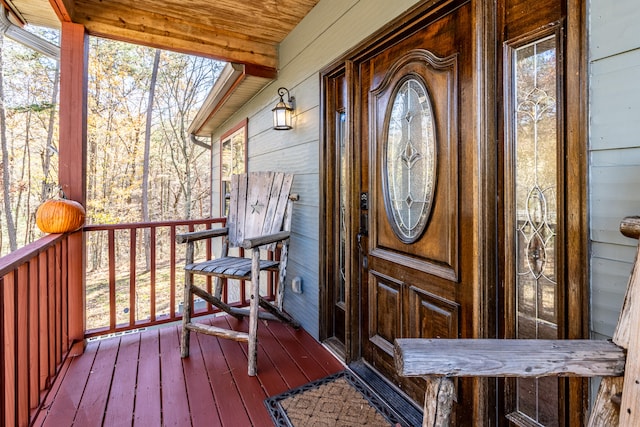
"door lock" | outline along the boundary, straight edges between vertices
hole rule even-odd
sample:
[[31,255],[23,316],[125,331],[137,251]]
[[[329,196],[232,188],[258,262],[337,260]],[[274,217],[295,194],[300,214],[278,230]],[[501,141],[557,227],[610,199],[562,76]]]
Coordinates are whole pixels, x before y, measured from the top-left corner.
[[360,209],[363,210],[368,210],[368,193],[366,192],[362,192],[360,196]]

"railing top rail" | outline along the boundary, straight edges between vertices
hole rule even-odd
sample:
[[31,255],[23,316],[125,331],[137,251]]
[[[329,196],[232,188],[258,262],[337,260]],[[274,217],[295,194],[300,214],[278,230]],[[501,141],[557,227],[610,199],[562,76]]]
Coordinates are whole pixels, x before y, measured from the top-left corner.
[[114,224],[104,224],[86,225],[83,227],[83,231],[100,231],[107,230],[128,229],[132,229],[154,227],[183,226],[205,224],[213,224],[215,223],[224,224],[227,218],[221,217],[219,218],[209,218],[185,220],[176,220],[153,222],[120,223]]
[[49,234],[41,238],[20,248],[15,251],[0,258],[0,277],[1,277],[14,270],[19,266],[34,258],[38,254],[53,246],[65,238],[67,234]]

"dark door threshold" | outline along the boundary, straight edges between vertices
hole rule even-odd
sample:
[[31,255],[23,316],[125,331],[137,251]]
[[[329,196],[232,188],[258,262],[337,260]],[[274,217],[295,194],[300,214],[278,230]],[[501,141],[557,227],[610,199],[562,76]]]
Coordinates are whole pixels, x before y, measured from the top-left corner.
[[370,390],[379,396],[383,400],[395,411],[398,418],[403,419],[408,426],[422,426],[423,411],[418,407],[414,401],[407,397],[404,393],[394,386],[362,360],[358,360],[349,364],[348,368],[372,389]]

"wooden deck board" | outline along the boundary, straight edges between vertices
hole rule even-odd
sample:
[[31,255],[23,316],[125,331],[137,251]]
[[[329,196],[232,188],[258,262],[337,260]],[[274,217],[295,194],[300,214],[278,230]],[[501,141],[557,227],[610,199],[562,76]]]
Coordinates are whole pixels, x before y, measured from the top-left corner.
[[238,425],[250,425],[249,419],[236,386],[230,373],[232,369],[242,369],[244,366],[233,367],[233,363],[229,364],[222,356],[221,343],[222,339],[205,335],[197,335],[204,357],[205,367],[211,383],[218,413],[220,417],[220,421],[222,425],[233,425],[234,421]]
[[[258,426],[269,425],[271,419],[264,405],[258,405],[254,403],[264,400],[265,393],[257,377],[251,377],[247,375],[246,365],[243,369],[234,369],[230,370],[230,374],[238,390],[240,397],[250,419],[250,424]],[[245,344],[230,340],[220,340],[220,345],[223,353],[226,360],[246,360],[247,356],[247,345]],[[269,360],[264,357],[259,357],[258,370],[267,370],[266,363]],[[263,335],[259,333],[259,337]]]
[[47,398],[45,401],[46,407],[44,415],[43,425],[55,427],[66,425],[72,425],[75,417],[77,408],[79,404],[98,350],[98,345],[88,346],[84,353],[81,357],[75,357],[67,360],[69,367],[66,372],[59,387],[54,387],[57,391],[52,399]]
[[[275,395],[304,384],[309,381],[304,373],[294,361],[291,354],[287,350],[283,344],[273,332],[271,328],[264,333],[269,333],[269,337],[259,334],[259,343],[262,354],[259,353],[259,364],[262,364],[265,358],[276,361],[272,363],[273,369],[263,374],[263,386],[269,395]],[[259,332],[264,332],[260,329]]]
[[159,338],[158,330],[150,330],[140,334],[141,341],[140,342],[137,383],[136,395],[134,409],[134,426],[146,427],[152,425],[157,426],[161,425],[161,405],[160,382]]
[[[54,385],[46,400],[47,408],[40,411],[34,425],[40,426],[81,425],[133,425],[144,426],[159,425],[202,426],[260,426],[271,425],[271,420],[263,402],[265,398],[339,371],[344,368],[327,350],[304,331],[296,331],[277,322],[261,322],[259,329],[258,376],[247,377],[247,344],[196,333],[191,334],[191,353],[189,358],[181,359],[179,347],[180,327],[173,325],[88,343],[85,353],[79,357],[69,359],[62,368],[62,374]],[[224,316],[207,319],[210,324],[246,331],[247,322]]]
[[[190,357],[183,359],[183,367],[187,389],[188,398],[191,415],[191,421],[193,426],[202,425],[209,425],[212,427],[218,427],[222,426],[214,397],[210,379],[206,374],[204,357],[198,339],[201,334],[190,333]],[[212,337],[202,336],[206,339]]]
[[307,377],[307,382],[328,375],[341,369],[340,364],[336,361],[335,365],[332,363],[327,363],[319,362],[311,345],[312,341],[315,342],[312,337],[300,330],[296,331],[279,323],[273,322],[272,327],[280,342],[287,347],[288,351],[297,356],[293,359],[295,363]]
[[135,333],[126,335],[121,339],[108,402],[103,425],[108,426],[120,424],[125,424],[130,425],[133,420],[136,387],[137,371],[137,361],[139,356],[140,338],[140,334]]
[[180,352],[179,336],[176,325],[160,329],[160,350],[161,372],[162,417],[164,426],[185,426],[191,424],[190,415],[183,370],[181,361]]
[[75,425],[80,425],[89,427],[93,426],[100,427],[102,423],[105,412],[111,386],[111,379],[113,378],[119,344],[117,340],[105,340],[101,342],[79,405],[74,422]]

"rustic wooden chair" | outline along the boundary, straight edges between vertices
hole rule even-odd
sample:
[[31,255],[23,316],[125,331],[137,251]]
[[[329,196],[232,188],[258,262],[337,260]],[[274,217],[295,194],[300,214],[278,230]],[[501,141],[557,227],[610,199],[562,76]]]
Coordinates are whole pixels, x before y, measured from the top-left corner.
[[[258,172],[232,176],[229,211],[226,226],[222,228],[186,233],[176,236],[177,243],[187,243],[184,288],[184,304],[181,343],[181,357],[189,357],[190,332],[192,331],[248,343],[248,376],[255,376],[257,371],[257,337],[258,319],[276,320],[288,323],[297,328],[298,324],[283,311],[284,284],[287,261],[293,197],[290,193],[293,175],[273,172]],[[225,329],[192,321],[191,317],[194,294],[222,310],[238,318],[249,317],[249,333]],[[232,307],[222,301],[222,291],[228,279],[250,280],[250,309]],[[223,238],[221,258],[194,263],[194,245],[196,241],[211,238]],[[260,271],[279,271],[278,283],[274,304],[260,296]],[[193,274],[214,276],[213,295],[193,284]],[[280,250],[280,261],[261,259],[261,249],[273,250],[277,245]],[[229,256],[229,247],[250,251],[251,257]],[[259,311],[259,305],[265,309]]]
[[[603,377],[594,406],[591,411],[588,427],[617,426],[640,426],[640,300],[640,245],[629,281],[623,306],[612,341],[594,340],[426,339],[398,339],[395,343],[394,353],[397,371],[400,375],[410,377],[425,377],[427,384],[425,396],[423,426],[448,426],[455,398],[453,377],[539,377],[552,376],[575,377]],[[626,217],[621,224],[621,231],[626,237],[640,238],[640,217]]]

